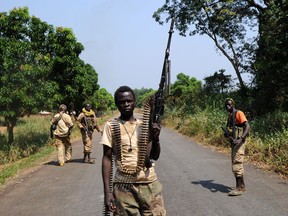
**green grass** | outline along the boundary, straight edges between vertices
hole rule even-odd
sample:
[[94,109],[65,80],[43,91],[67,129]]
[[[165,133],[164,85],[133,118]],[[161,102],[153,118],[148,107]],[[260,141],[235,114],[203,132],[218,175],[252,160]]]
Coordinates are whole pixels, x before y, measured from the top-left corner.
[[9,164],[3,165],[0,170],[0,185],[2,185],[7,182],[6,181],[20,172],[29,168],[35,167],[39,165],[44,163],[50,156],[52,154],[56,151],[54,147],[50,145],[51,146],[46,146],[44,147],[36,153],[28,157]]

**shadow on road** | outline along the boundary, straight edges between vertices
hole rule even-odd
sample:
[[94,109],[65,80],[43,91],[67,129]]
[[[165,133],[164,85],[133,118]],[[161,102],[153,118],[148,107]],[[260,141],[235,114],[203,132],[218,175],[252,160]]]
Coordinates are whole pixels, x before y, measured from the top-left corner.
[[210,191],[214,193],[217,192],[228,193],[231,189],[231,187],[226,186],[222,184],[214,183],[213,184],[214,180],[200,180],[198,181],[193,181],[190,183],[197,185],[199,184],[200,185],[205,188],[209,189]]
[[[83,163],[83,159],[82,158],[80,159],[74,159],[68,163]],[[48,162],[44,165],[48,165],[57,166],[59,165],[57,161],[51,161],[49,162]],[[93,159],[92,157],[91,159]]]
[[60,164],[56,161],[51,161],[46,163],[43,165],[47,165],[58,166]]

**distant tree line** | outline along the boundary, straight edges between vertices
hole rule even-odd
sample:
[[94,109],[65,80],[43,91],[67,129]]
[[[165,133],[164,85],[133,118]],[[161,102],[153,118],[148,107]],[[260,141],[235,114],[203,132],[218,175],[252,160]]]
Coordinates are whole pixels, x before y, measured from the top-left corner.
[[91,65],[87,64],[82,60],[79,57],[84,48],[82,44],[78,42],[71,29],[62,27],[54,27],[34,16],[30,16],[27,6],[22,8],[14,8],[9,13],[5,12],[0,12],[0,112],[0,116],[4,117],[8,132],[9,139],[9,143],[13,143],[13,130],[19,118],[29,115],[37,113],[41,110],[46,110],[51,111],[56,110],[61,103],[67,104],[69,111],[73,110],[80,111],[84,103],[90,102],[97,111],[105,111],[113,105],[113,97],[104,89],[98,85],[98,74]]

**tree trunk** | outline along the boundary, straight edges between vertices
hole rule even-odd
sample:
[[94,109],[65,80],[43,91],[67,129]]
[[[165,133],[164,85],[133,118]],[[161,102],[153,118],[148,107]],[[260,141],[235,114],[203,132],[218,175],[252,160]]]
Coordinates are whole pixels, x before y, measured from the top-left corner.
[[12,119],[10,119],[6,118],[7,129],[8,135],[8,144],[12,144],[14,140],[14,128],[16,124],[16,120]]
[[240,87],[241,95],[245,97],[247,96],[247,92],[246,85],[244,83],[240,73],[239,69],[236,65],[232,63],[233,66],[237,76],[239,83]]

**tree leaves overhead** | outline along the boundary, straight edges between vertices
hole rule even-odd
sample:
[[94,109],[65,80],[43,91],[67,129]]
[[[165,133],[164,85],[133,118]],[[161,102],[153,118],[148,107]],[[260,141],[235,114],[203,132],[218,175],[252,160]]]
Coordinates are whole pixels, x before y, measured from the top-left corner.
[[287,85],[288,79],[288,61],[287,63],[288,55],[288,7],[287,3],[283,3],[282,1],[275,1],[275,3],[269,6],[261,17],[261,24],[260,33],[261,37],[258,43],[259,44],[259,48],[257,52],[257,59],[254,65],[255,69],[255,74],[254,84],[256,87],[255,92],[256,98],[255,96],[256,109],[259,114],[263,114],[263,112],[271,111],[279,109],[288,112],[288,89]]
[[15,127],[17,120],[25,115],[36,113],[43,109],[51,110],[58,107],[60,103],[64,103],[71,109],[77,108],[81,107],[83,102],[89,98],[93,100],[95,93],[99,88],[98,81],[98,75],[92,66],[84,63],[79,57],[84,48],[82,44],[78,42],[72,30],[68,28],[60,27],[55,28],[45,22],[34,16],[30,17],[27,6],[23,8],[15,8],[8,13],[0,13],[0,115],[5,117],[7,127],[9,135],[9,143],[13,142],[13,128]]
[[256,47],[256,34],[252,35],[247,34],[247,30],[257,30],[257,18],[259,13],[257,9],[251,6],[250,1],[222,0],[223,1],[215,0],[166,0],[166,3],[154,13],[153,17],[161,24],[163,23],[161,17],[168,16],[167,20],[174,15],[176,28],[182,36],[188,35],[192,36],[197,34],[201,35],[205,35],[212,39],[218,51],[226,57],[232,65],[239,81],[241,89],[244,91],[246,87],[245,86],[241,74],[245,72],[251,72],[251,61],[254,57],[253,52]]

